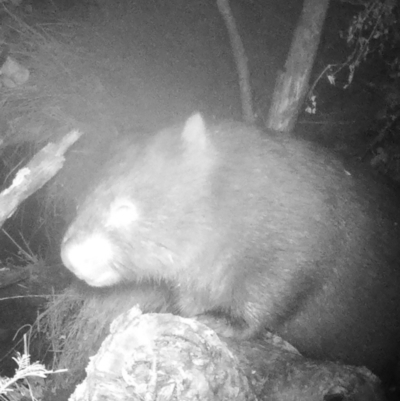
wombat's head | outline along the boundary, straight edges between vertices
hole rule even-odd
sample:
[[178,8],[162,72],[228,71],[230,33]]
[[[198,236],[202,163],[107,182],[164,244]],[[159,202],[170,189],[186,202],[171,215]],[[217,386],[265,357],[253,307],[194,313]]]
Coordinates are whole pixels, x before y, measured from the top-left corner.
[[117,153],[110,164],[101,172],[99,184],[88,195],[78,210],[76,218],[67,230],[61,246],[61,255],[64,265],[79,278],[94,286],[109,286],[125,280],[137,281],[146,278],[169,279],[188,267],[201,250],[208,234],[209,204],[207,200],[210,189],[210,174],[215,163],[215,152],[201,115],[197,114],[187,120],[184,126],[171,128],[160,132],[142,143],[133,143]]

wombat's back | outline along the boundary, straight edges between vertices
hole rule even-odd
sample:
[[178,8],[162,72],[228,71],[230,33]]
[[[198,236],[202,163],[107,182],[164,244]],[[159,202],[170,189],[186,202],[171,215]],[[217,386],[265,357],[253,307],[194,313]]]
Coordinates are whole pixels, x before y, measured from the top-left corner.
[[[365,171],[356,166],[346,166],[326,152],[306,142],[267,135],[260,139],[257,132],[249,133],[247,127],[228,124],[216,129],[222,134],[215,146],[220,149],[225,161],[214,177],[217,186],[228,179],[224,200],[219,202],[231,234],[225,237],[231,244],[229,262],[217,281],[222,282],[230,274],[236,275],[232,299],[232,313],[250,323],[250,330],[264,323],[270,329],[275,330],[307,355],[318,358],[337,359],[353,364],[367,365],[381,374],[389,360],[397,361],[400,341],[400,228],[399,199],[395,193],[379,183]],[[247,143],[245,137],[254,138]]]

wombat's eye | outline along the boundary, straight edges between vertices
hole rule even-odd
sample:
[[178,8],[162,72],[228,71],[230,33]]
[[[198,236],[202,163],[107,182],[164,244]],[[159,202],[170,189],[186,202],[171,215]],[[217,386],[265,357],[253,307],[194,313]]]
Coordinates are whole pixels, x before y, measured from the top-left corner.
[[106,226],[115,228],[119,227],[123,227],[128,225],[134,222],[138,219],[139,215],[139,211],[135,204],[128,200],[122,199],[116,199],[111,205],[109,210],[109,214],[106,221]]

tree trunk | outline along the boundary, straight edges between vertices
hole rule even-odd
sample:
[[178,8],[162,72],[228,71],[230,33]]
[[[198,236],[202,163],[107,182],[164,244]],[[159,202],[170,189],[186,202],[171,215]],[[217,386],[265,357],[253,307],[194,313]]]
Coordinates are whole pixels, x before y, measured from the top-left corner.
[[308,83],[321,36],[322,29],[329,3],[329,0],[305,0],[301,17],[295,32],[290,51],[285,66],[285,71],[279,72],[274,91],[272,102],[267,121],[267,128],[283,132],[290,132],[292,131],[308,88]]
[[217,0],[217,5],[226,25],[234,57],[239,78],[240,95],[242,107],[242,116],[244,121],[250,124],[254,123],[254,116],[252,100],[252,96],[250,82],[250,75],[248,67],[247,59],[243,45],[232,13],[229,4],[229,0]]

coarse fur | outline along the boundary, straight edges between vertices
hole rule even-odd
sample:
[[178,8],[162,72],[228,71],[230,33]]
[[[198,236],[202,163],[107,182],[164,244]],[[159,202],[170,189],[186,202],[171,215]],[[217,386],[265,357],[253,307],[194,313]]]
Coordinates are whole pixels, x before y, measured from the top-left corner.
[[149,138],[124,146],[102,172],[101,179],[79,208],[76,219],[70,226],[62,244],[62,257],[66,266],[80,278],[95,286],[106,286],[128,281],[138,282],[149,279],[165,281],[173,285],[180,314],[186,316],[207,315],[206,321],[224,335],[245,338],[255,337],[265,328],[278,333],[307,356],[322,359],[338,360],[351,364],[368,366],[379,375],[397,361],[400,336],[400,225],[395,195],[355,169],[348,169],[331,155],[302,141],[265,134],[235,121],[207,127],[199,114],[193,116],[183,125],[164,130]]

